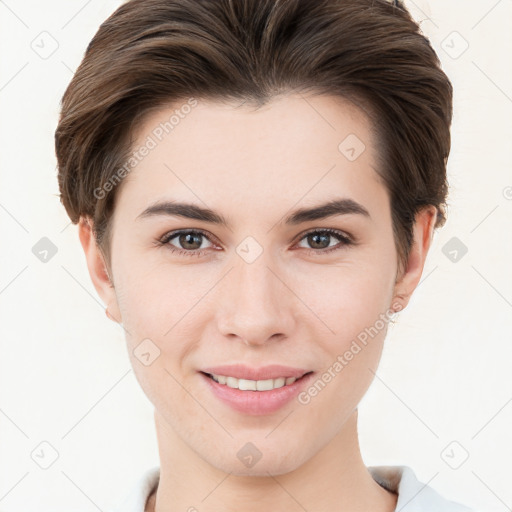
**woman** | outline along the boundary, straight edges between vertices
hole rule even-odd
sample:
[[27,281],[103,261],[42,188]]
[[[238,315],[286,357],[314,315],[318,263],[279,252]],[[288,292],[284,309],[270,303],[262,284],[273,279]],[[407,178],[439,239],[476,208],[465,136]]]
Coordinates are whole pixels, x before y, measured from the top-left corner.
[[434,230],[445,222],[446,163],[450,147],[452,88],[432,48],[402,4],[373,0],[257,1],[133,0],[124,4],[100,26],[64,96],[56,138],[61,200],[78,230],[92,280],[111,319],[123,326],[133,369],[154,410],[161,466],[144,474],[119,511],[305,510],[400,511],[426,510],[469,511],[419,482],[410,467],[366,467],[360,453],[357,431],[357,408],[376,372],[389,322],[408,302],[420,279]]

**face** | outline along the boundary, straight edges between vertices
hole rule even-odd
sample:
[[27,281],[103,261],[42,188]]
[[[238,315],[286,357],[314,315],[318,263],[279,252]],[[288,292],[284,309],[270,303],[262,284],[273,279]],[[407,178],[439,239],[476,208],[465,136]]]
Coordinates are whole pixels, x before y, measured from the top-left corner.
[[[322,95],[307,97],[288,95],[275,100],[260,109],[202,100],[190,108],[180,108],[180,104],[152,113],[139,128],[134,148],[153,146],[122,182],[112,222],[111,273],[114,289],[100,288],[112,314],[122,322],[134,371],[164,430],[168,431],[212,466],[234,474],[278,474],[296,469],[329,443],[343,428],[369,386],[378,365],[391,309],[397,305],[397,254],[393,237],[389,194],[375,172],[377,158],[369,122],[353,105],[338,98]],[[275,364],[311,372],[293,384],[292,398],[283,399],[285,388],[274,391],[243,391],[219,392],[220,386],[201,372],[212,367],[239,364],[258,369]],[[239,450],[250,442],[265,456],[252,469],[240,463]],[[401,291],[413,288],[421,273],[423,255],[409,268],[416,272]],[[325,215],[304,213],[332,201],[341,201]],[[161,130],[177,108],[181,113],[169,134]],[[243,397],[249,394],[274,394],[255,403]],[[197,210],[175,209],[178,202],[193,205]],[[212,210],[199,216],[198,209]]]

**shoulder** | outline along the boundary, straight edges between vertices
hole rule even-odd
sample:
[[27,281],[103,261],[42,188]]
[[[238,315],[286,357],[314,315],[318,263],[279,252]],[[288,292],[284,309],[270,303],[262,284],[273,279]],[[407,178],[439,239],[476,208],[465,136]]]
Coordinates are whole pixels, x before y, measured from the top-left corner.
[[396,510],[403,512],[427,512],[431,511],[442,512],[474,512],[472,509],[464,505],[450,500],[444,497],[427,484],[419,481],[411,468],[407,466],[370,466],[368,469],[374,478],[380,485],[389,490],[398,494]]

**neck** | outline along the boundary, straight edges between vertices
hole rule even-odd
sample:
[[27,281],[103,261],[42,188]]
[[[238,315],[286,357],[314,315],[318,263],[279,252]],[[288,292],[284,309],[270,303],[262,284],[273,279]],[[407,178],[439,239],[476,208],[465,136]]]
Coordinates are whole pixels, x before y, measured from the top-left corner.
[[155,417],[160,459],[160,478],[157,490],[147,502],[146,512],[178,512],[199,510],[203,512],[233,512],[241,510],[245,512],[278,511],[302,512],[308,510],[327,512],[349,510],[355,512],[371,510],[375,512],[394,512],[396,505],[397,495],[389,492],[376,483],[364,464],[360,453],[357,431],[357,408],[347,421],[342,430],[312,457],[292,471],[276,475],[266,470],[267,476],[236,475],[222,470],[209,464],[188,446],[155,411]]

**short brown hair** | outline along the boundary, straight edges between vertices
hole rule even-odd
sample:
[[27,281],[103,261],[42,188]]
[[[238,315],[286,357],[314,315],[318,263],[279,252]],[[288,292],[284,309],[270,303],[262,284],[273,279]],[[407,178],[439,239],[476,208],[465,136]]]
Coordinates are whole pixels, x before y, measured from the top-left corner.
[[129,156],[134,131],[144,115],[159,107],[190,96],[211,99],[245,100],[260,105],[287,91],[326,93],[348,99],[366,112],[377,136],[379,163],[377,171],[389,191],[395,242],[402,268],[409,254],[415,214],[425,205],[435,205],[437,212],[436,228],[444,224],[447,191],[446,164],[450,149],[450,128],[452,117],[452,85],[440,66],[440,62],[429,42],[401,2],[390,3],[384,0],[132,0],[123,4],[102,24],[88,46],[83,59],[62,98],[60,119],[55,134],[55,140],[61,201],[74,224],[83,216],[92,218],[96,240],[110,264],[110,222],[119,185],[100,198],[94,191],[105,185]]

